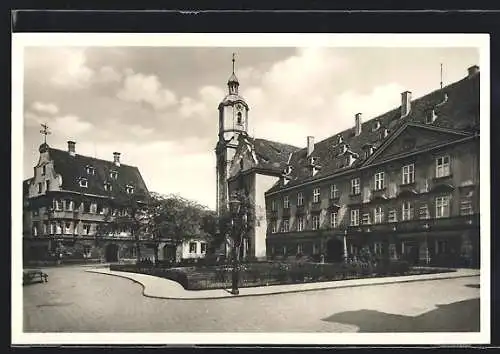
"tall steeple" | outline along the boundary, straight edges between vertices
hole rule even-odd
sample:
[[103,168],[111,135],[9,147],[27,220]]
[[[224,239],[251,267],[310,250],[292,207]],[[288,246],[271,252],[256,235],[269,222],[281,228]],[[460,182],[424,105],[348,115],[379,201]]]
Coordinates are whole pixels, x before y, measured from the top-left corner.
[[229,79],[227,85],[228,83],[229,94],[238,95],[238,92],[239,82],[235,74],[235,53],[233,53],[232,56],[232,73]]

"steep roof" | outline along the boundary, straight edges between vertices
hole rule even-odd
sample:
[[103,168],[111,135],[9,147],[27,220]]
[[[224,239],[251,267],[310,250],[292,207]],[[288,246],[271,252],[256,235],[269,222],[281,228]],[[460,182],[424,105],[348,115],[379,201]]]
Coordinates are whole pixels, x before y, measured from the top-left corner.
[[[300,184],[306,181],[317,179],[343,171],[355,168],[365,161],[364,147],[371,144],[375,149],[387,139],[402,125],[406,122],[412,122],[426,124],[427,117],[432,115],[433,109],[436,116],[434,122],[428,125],[462,131],[468,131],[479,129],[479,73],[473,76],[465,78],[417,99],[411,101],[411,112],[406,116],[401,118],[401,106],[363,123],[361,133],[355,137],[354,128],[347,129],[315,144],[311,157],[316,158],[321,169],[312,177],[307,155],[307,148],[303,148],[293,153],[289,164],[292,169],[287,187]],[[345,155],[341,153],[343,143],[347,145],[347,150],[356,154],[358,158],[351,166],[345,166]],[[278,191],[282,185],[278,181],[268,192]],[[374,129],[377,121],[380,125],[379,129]],[[384,137],[383,133],[386,128],[389,134]],[[342,137],[342,143],[339,144],[339,137]]]
[[285,167],[292,153],[300,149],[298,147],[269,140],[258,138],[247,137],[253,146],[253,149],[257,162],[256,168],[273,172],[281,172]]
[[[114,197],[126,194],[126,186],[130,185],[134,187],[134,194],[139,195],[146,195],[148,191],[144,181],[137,167],[123,164],[117,166],[111,161],[104,160],[77,154],[73,157],[66,151],[53,148],[49,148],[49,155],[54,164],[55,171],[62,176],[62,189],[71,191],[82,192],[89,194],[101,195]],[[86,178],[88,187],[84,188],[80,187],[79,182],[80,178]],[[112,187],[112,192],[105,191],[104,186],[105,182],[111,183]],[[87,174],[86,170],[87,166],[93,167],[95,171],[95,175]],[[110,171],[117,171],[117,176],[116,180],[110,178]]]

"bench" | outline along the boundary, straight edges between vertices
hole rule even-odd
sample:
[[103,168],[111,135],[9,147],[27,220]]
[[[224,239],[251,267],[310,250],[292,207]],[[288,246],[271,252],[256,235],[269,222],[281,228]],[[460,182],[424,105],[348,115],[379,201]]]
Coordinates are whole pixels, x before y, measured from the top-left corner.
[[27,284],[32,283],[36,281],[41,282],[48,282],[48,275],[42,271],[40,270],[24,270],[23,273],[23,284]]

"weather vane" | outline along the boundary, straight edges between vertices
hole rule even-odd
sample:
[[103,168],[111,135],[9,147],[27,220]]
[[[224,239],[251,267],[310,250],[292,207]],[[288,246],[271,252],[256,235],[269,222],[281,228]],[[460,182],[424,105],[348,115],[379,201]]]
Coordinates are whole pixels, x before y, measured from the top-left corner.
[[51,134],[51,132],[47,129],[49,128],[47,124],[45,123],[46,124],[41,124],[41,125],[43,129],[39,131],[41,132],[40,133],[44,135],[44,144],[48,143],[47,142],[47,135]]
[[235,53],[232,53],[232,70],[234,74],[235,71]]

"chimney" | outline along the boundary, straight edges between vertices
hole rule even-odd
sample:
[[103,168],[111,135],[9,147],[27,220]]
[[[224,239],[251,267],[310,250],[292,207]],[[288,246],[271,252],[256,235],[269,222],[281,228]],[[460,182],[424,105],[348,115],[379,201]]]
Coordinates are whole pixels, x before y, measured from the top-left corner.
[[402,93],[401,94],[402,103],[401,106],[401,117],[405,117],[410,113],[411,109],[411,93],[410,91],[406,91]]
[[75,154],[75,147],[76,143],[73,141],[67,141],[68,147],[68,152],[71,156],[75,156],[76,152]]
[[308,136],[307,139],[307,156],[309,157],[312,153],[314,150],[314,137],[312,136]]
[[355,136],[357,136],[361,134],[362,125],[361,122],[362,113],[359,113],[355,114]]
[[479,73],[479,66],[475,65],[468,68],[468,78],[472,78],[474,76]]
[[119,167],[120,165],[120,153],[118,152],[113,152],[114,160],[114,164]]

